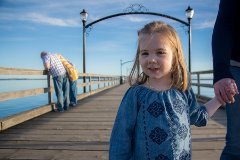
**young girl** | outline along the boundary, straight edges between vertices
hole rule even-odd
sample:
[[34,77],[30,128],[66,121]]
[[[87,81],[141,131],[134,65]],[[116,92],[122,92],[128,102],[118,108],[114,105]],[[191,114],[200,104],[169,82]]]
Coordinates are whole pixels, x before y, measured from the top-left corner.
[[[109,160],[127,160],[131,159],[138,160],[186,160],[191,159],[191,132],[190,125],[203,126],[207,124],[208,119],[221,105],[215,97],[204,105],[198,105],[194,94],[188,83],[189,81],[187,70],[184,60],[184,56],[180,40],[177,33],[174,28],[162,22],[153,22],[146,25],[138,32],[139,40],[135,62],[129,77],[129,81],[131,86],[125,94],[118,111],[112,132],[110,143]],[[228,90],[234,95],[235,91],[231,83]],[[139,63],[141,67],[142,73],[140,73]]]

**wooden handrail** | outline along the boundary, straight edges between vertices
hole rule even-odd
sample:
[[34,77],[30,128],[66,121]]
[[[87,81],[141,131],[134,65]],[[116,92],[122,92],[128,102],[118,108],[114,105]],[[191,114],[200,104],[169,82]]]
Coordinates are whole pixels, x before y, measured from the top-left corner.
[[0,67],[0,75],[45,75],[48,73],[44,70],[40,70],[24,69],[10,68],[6,68]]
[[[8,92],[0,93],[0,101],[2,101],[30,96],[46,93],[48,93],[48,101],[50,105],[52,103],[52,99],[51,94],[54,88],[51,82],[51,77],[52,76],[48,75],[47,71],[43,70],[22,69],[14,68],[6,68],[0,67],[0,75],[46,75],[47,77],[48,87],[46,88],[41,88],[26,90],[17,91],[13,92]],[[97,74],[83,73],[79,73],[79,78],[88,77],[90,81],[85,83],[78,84],[77,87],[82,87],[89,86],[89,90],[91,93],[92,89],[92,85],[98,85],[97,89],[101,88],[100,87],[100,84],[104,84],[104,88],[105,86],[106,88],[105,83],[108,83],[108,86],[113,86],[117,84],[118,84],[119,78],[119,76],[103,75]],[[94,80],[95,77],[98,80]]]
[[13,99],[19,98],[23,97],[36,95],[39,94],[48,93],[48,88],[37,88],[39,89],[24,90],[12,92],[6,92],[0,93],[0,101],[3,101]]
[[199,71],[191,72],[191,74],[212,74],[213,72],[213,70],[207,70],[205,71]]
[[213,85],[212,84],[208,84],[200,83],[201,84],[197,83],[190,83],[194,86],[196,86],[209,88],[213,88]]

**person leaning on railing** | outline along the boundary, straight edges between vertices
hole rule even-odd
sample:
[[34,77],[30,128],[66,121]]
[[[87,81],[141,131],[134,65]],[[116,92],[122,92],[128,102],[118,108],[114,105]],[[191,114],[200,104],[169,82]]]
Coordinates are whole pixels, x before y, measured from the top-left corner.
[[226,104],[227,122],[227,126],[226,145],[223,151],[221,156],[221,160],[240,160],[240,95],[238,94],[235,95],[229,94],[226,88],[227,84],[234,83],[236,88],[236,93],[238,93],[237,87],[240,88],[240,49],[239,45],[240,39],[240,11],[239,13],[240,3],[236,0],[220,0],[219,9],[213,32],[212,39],[213,70],[214,76],[214,90],[216,95],[218,99],[222,104]]
[[42,53],[41,51],[41,56],[45,69],[48,70],[51,75],[52,75],[53,79],[54,86],[57,99],[57,111],[62,112],[65,110],[68,110],[69,106],[69,82],[67,73],[62,63],[58,57],[57,58],[57,54],[53,54],[43,51]]
[[78,76],[78,72],[76,68],[73,63],[63,57],[62,55],[58,54],[57,55],[58,57],[64,66],[67,72],[68,72],[69,82],[70,86],[69,87],[70,89],[69,91],[70,105],[68,105],[73,107],[77,105],[77,84]]

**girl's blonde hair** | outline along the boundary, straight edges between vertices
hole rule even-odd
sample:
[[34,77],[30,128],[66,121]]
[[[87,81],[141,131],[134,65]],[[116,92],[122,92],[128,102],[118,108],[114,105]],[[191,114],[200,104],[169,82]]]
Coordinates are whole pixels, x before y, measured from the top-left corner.
[[[172,86],[175,87],[180,90],[184,91],[187,89],[189,80],[188,79],[188,74],[185,62],[184,57],[183,51],[180,39],[175,29],[169,25],[163,22],[159,21],[155,21],[145,25],[142,29],[138,31],[138,36],[141,34],[150,34],[159,33],[167,39],[172,48],[173,52],[173,57],[171,73],[172,73]],[[148,77],[144,72],[140,73],[140,68],[139,57],[140,51],[139,44],[139,40],[138,42],[138,46],[136,55],[133,67],[130,73],[128,81],[129,81],[130,86],[137,84],[143,84],[147,81]]]

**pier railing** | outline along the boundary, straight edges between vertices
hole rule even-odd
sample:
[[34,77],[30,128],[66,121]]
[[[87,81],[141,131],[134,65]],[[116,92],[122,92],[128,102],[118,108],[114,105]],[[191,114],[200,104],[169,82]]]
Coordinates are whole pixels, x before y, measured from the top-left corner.
[[[51,77],[46,71],[42,70],[21,69],[9,68],[0,68],[0,75],[19,75],[23,76],[28,75],[46,75],[47,87],[45,88],[38,88],[26,90],[7,92],[0,93],[0,101],[5,101],[7,100],[31,96],[42,94],[48,94],[48,104],[38,107],[34,109],[17,114],[1,119],[0,120],[1,125],[0,127],[0,131],[3,130],[33,118],[51,111],[56,106],[52,99],[52,92],[55,90],[52,84]],[[86,78],[86,83],[78,83],[78,89],[86,87],[87,92],[85,93],[78,94],[78,100],[79,100],[102,91],[120,84],[120,76],[113,76],[93,74],[85,74],[79,73],[79,79]],[[213,84],[201,83],[201,79],[207,79],[202,76],[208,74],[212,75],[213,71],[209,70],[207,71],[200,71],[191,73],[192,81],[192,86],[197,86],[197,91],[196,95],[199,101],[200,102],[204,103],[210,99],[211,97],[204,96],[201,92],[201,87],[213,88]],[[211,78],[206,80],[212,80]]]
[[[211,84],[207,83],[201,83],[201,80],[210,80],[212,82],[213,78],[212,79],[213,75],[213,70],[206,70],[208,71],[203,71],[191,72],[191,77],[192,81],[191,85],[197,87],[197,91],[196,96],[199,102],[205,103],[206,101],[210,100],[211,97],[206,96],[201,93],[201,88],[205,87],[206,88],[213,88],[213,86],[211,82]],[[209,76],[206,76],[207,75]],[[203,77],[204,76],[206,77]]]
[[[47,84],[47,88],[37,88],[33,89],[16,91],[10,92],[6,92],[0,93],[0,101],[4,101],[12,99],[20,98],[28,96],[32,96],[42,94],[48,94],[48,104],[36,108],[31,110],[27,111],[14,115],[1,119],[0,120],[1,125],[0,127],[0,131],[28,120],[38,116],[46,113],[52,111],[55,106],[55,104],[52,99],[52,93],[54,90],[54,88],[52,84],[51,77],[45,70],[35,70],[27,69],[5,68],[1,68],[0,66],[0,75],[46,75]],[[79,88],[84,87],[88,88],[86,93],[78,94],[77,96],[78,100],[79,100],[102,91],[110,88],[120,84],[120,77],[118,76],[114,76],[95,74],[85,74],[79,73],[79,79],[87,78],[86,79],[86,83],[78,83],[77,87]]]

